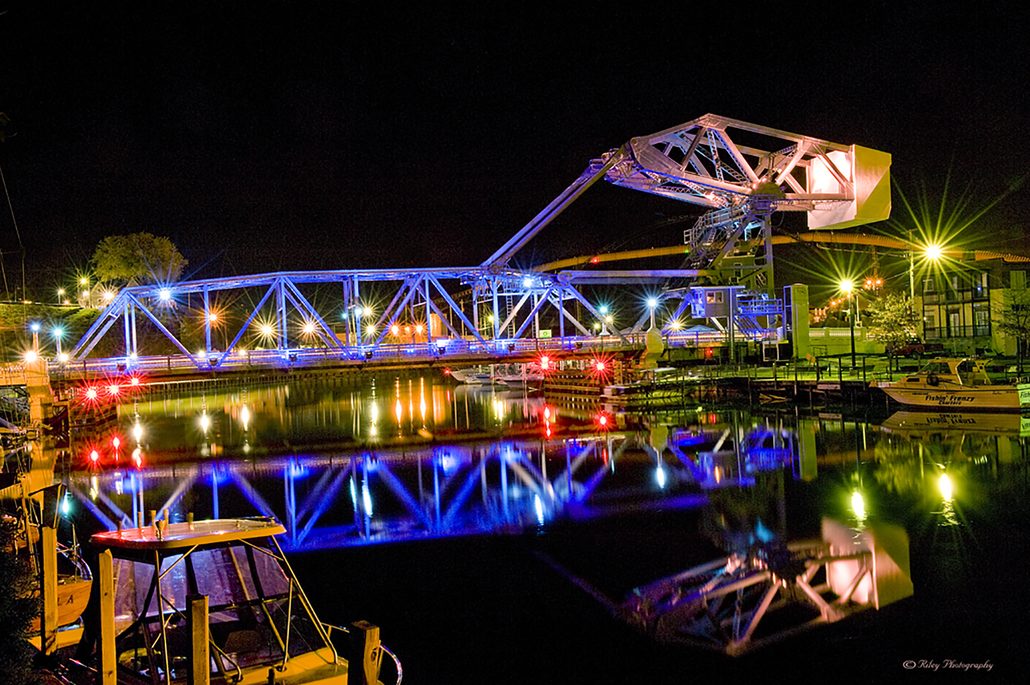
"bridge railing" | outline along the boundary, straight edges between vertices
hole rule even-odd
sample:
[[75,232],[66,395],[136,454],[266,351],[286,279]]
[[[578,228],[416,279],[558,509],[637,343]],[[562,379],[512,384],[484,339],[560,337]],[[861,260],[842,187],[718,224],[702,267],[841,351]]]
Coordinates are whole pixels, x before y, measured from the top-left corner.
[[[475,362],[476,358],[485,361],[514,356],[525,358],[529,354],[572,352],[598,352],[644,349],[646,333],[624,335],[624,340],[614,335],[604,335],[556,338],[532,338],[492,340],[484,344],[480,340],[451,338],[426,342],[356,345],[342,350],[326,347],[300,347],[283,350],[265,349],[234,350],[223,359],[224,352],[213,350],[209,356],[202,353],[197,357],[213,371],[237,371],[249,368],[294,368],[391,362],[421,364],[451,359]],[[56,374],[114,375],[128,373],[197,372],[198,368],[192,359],[184,355],[154,355],[134,357],[94,358],[52,365],[51,370]],[[669,347],[698,347],[725,343],[727,334],[717,331],[667,331],[663,338]]]

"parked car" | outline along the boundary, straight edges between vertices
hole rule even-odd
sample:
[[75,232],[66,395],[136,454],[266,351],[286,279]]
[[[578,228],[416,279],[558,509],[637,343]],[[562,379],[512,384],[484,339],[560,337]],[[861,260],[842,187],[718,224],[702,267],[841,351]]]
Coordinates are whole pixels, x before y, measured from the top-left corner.
[[943,345],[939,343],[927,343],[917,339],[913,339],[894,349],[893,354],[900,357],[920,357],[926,355],[934,355],[943,354],[945,350]]

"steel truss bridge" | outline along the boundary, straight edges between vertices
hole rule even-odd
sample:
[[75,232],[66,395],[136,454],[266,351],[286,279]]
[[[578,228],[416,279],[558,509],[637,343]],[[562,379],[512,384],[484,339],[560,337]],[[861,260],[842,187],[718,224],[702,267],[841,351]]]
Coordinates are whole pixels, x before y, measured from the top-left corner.
[[[806,212],[809,228],[834,229],[885,219],[890,210],[889,155],[853,145],[848,146],[709,114],[677,127],[634,139],[592,161],[576,180],[482,264],[468,267],[285,272],[127,287],[118,292],[71,351],[68,368],[85,372],[192,369],[208,372],[250,367],[337,363],[463,361],[521,359],[548,349],[574,351],[605,344],[626,349],[642,349],[646,330],[661,330],[667,345],[775,338],[787,317],[773,287],[771,215],[777,211]],[[686,260],[679,268],[621,270],[521,269],[511,266],[516,255],[593,184],[602,179],[617,185],[704,207],[706,211],[684,235]],[[590,294],[602,289],[616,301],[630,289],[637,304],[633,311],[613,313]],[[704,292],[690,286],[699,278],[724,289],[729,308],[713,312]],[[717,330],[705,338],[679,332],[684,318],[705,319]]]

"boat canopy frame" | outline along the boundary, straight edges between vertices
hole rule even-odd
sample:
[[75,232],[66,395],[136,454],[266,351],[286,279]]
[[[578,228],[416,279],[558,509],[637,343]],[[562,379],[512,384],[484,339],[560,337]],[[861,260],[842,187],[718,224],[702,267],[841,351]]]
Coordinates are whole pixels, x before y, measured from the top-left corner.
[[[130,624],[118,633],[115,640],[117,654],[128,641],[143,638],[150,683],[173,683],[172,652],[176,650],[169,638],[169,629],[177,618],[189,625],[188,609],[177,606],[175,597],[168,597],[162,590],[162,581],[183,562],[186,569],[187,597],[201,595],[193,557],[199,552],[223,550],[239,575],[243,572],[234,549],[243,549],[255,596],[239,601],[223,602],[209,607],[210,614],[248,610],[262,613],[282,655],[279,667],[285,667],[290,658],[291,637],[295,637],[293,604],[295,597],[314,630],[314,634],[303,638],[311,649],[296,652],[293,656],[310,651],[328,650],[333,662],[339,664],[341,660],[330,636],[331,627],[321,622],[275,537],[284,530],[282,526],[270,519],[239,520],[246,525],[238,530],[212,533],[204,528],[209,522],[175,524],[166,527],[161,520],[153,527],[108,532],[94,536],[93,543],[110,550],[115,559],[135,564],[151,567],[150,579],[141,607]],[[282,573],[287,585],[286,592],[266,592],[256,560],[255,551],[268,556]],[[214,635],[209,635],[208,640],[215,666],[227,677],[226,664],[241,678],[244,666],[217,642]],[[272,611],[280,610],[285,600],[285,626],[278,628]],[[245,596],[250,589],[240,576]],[[168,559],[174,559],[170,565],[163,566]]]

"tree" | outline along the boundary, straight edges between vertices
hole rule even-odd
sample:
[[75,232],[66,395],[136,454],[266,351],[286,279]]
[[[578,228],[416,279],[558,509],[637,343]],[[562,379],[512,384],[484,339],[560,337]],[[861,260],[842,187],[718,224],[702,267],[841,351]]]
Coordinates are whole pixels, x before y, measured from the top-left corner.
[[1024,350],[1030,340],[1030,291],[1015,291],[1013,295],[1011,304],[994,313],[994,326],[999,333],[1012,337],[1016,342],[1017,368],[1019,373],[1023,373]]
[[890,359],[893,359],[896,350],[918,335],[918,318],[914,310],[910,299],[903,294],[889,293],[872,300],[867,310],[867,315],[869,324],[866,328],[867,335],[873,339],[883,343]]
[[100,281],[129,285],[152,282],[169,283],[178,280],[188,262],[169,239],[144,232],[125,235],[108,236],[98,244],[92,259],[95,274]]

